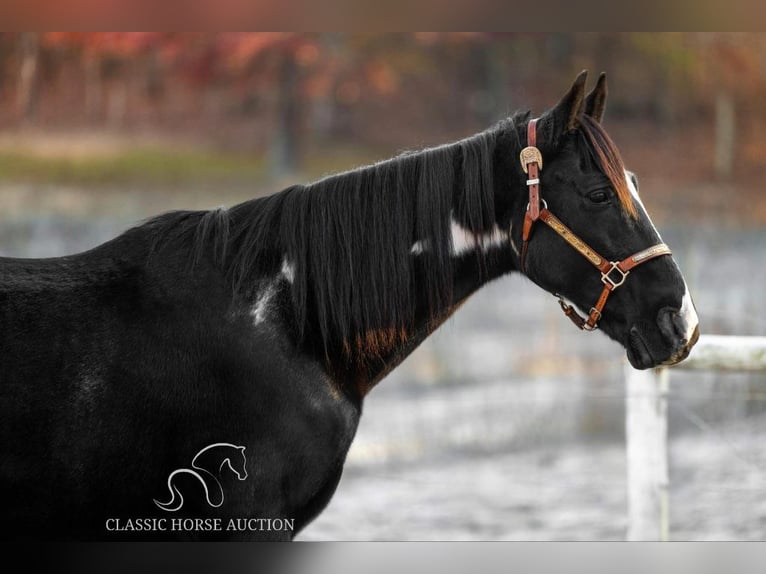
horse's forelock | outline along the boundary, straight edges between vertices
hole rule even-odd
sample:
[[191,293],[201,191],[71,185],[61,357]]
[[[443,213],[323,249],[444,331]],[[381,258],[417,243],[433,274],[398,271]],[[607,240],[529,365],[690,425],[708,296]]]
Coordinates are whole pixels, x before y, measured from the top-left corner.
[[589,116],[585,115],[581,117],[580,128],[592,150],[599,167],[610,181],[625,212],[634,219],[638,217],[638,213],[625,177],[625,167],[619,151],[614,143],[600,124]]

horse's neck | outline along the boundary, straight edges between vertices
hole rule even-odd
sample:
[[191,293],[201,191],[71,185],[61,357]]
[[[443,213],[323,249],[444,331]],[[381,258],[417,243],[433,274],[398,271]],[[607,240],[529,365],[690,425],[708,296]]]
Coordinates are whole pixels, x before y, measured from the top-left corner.
[[[376,332],[372,334],[372,350],[361,361],[363,367],[350,370],[342,365],[338,370],[354,393],[362,398],[374,386],[417,348],[420,344],[455,312],[468,297],[488,282],[518,267],[518,237],[514,244],[512,226],[521,229],[522,206],[526,203],[526,189],[508,188],[507,193],[493,213],[480,204],[489,200],[486,196],[477,202],[476,187],[494,186],[493,180],[511,182],[514,178],[504,171],[510,169],[508,165],[502,165],[502,173],[487,174],[484,170],[493,169],[493,161],[489,160],[469,169],[453,157],[451,164],[455,171],[458,193],[466,194],[467,188],[473,188],[473,196],[454,197],[451,215],[452,239],[451,269],[452,277],[452,289],[448,299],[436,303],[427,286],[435,284],[428,274],[435,271],[432,258],[428,260],[429,240],[417,242],[412,248],[413,257],[423,257],[423,265],[414,278],[416,285],[415,318],[407,332],[392,333],[390,337],[391,344],[381,348]],[[507,229],[492,228],[477,237],[465,228],[477,228],[478,222],[485,222],[489,212],[496,221],[507,221]],[[509,149],[515,147],[506,140],[503,145]],[[363,335],[361,353],[365,356]],[[486,230],[486,223],[478,224]],[[339,363],[347,364],[344,357]],[[465,148],[461,154],[470,153]],[[509,153],[514,158],[518,152]],[[476,181],[469,180],[467,174]]]
[[[278,249],[284,249],[281,274],[291,287],[296,333],[307,351],[326,363],[330,376],[354,395],[362,396],[392,369],[396,367],[470,295],[488,281],[514,268],[515,258],[508,232],[497,228],[496,221],[510,227],[510,213],[521,213],[522,190],[511,190],[495,198],[496,183],[515,180],[514,163],[516,139],[511,125],[501,130],[485,132],[465,140],[338,175],[304,187],[291,188],[273,199],[255,204],[260,213],[254,226],[251,211],[242,219],[248,227],[241,252],[247,255],[232,268],[250,270],[254,261],[275,259],[261,246],[274,243],[272,230],[279,229]],[[254,301],[256,323],[274,292],[267,289]]]
[[453,278],[453,298],[438,310],[428,309],[429,301],[427,294],[419,292],[415,323],[404,339],[370,362],[365,372],[356,374],[353,379],[354,390],[362,397],[395,368],[405,360],[421,343],[449,318],[470,296],[487,283],[515,269],[515,258],[510,248],[504,242],[489,248],[485,253],[475,248],[455,256]]

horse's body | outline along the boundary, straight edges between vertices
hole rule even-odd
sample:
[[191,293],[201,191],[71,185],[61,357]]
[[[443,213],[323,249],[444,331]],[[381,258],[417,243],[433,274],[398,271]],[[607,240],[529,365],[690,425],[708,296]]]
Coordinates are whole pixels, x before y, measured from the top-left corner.
[[[267,324],[255,325],[247,303],[233,303],[219,274],[203,262],[190,274],[182,257],[159,256],[146,266],[151,241],[137,229],[82,255],[40,261],[0,260],[2,396],[0,419],[3,440],[2,491],[6,497],[2,521],[20,535],[57,537],[104,536],[104,520],[109,517],[157,516],[152,499],[162,495],[169,469],[183,467],[201,446],[224,439],[248,445],[251,478],[248,493],[238,483],[229,483],[231,502],[222,513],[237,517],[288,517],[305,524],[330,497],[359,419],[359,405],[337,398],[319,363],[294,352],[287,352],[292,346],[284,319],[272,313]],[[210,514],[202,504],[188,513]]]
[[[463,142],[408,156],[215,212],[180,212],[158,217],[88,252],[61,258],[38,260],[0,258],[0,487],[4,496],[1,526],[21,537],[100,539],[116,536],[105,529],[105,520],[166,516],[153,500],[167,497],[169,473],[185,466],[203,446],[224,441],[247,447],[247,481],[223,472],[219,480],[227,501],[215,509],[201,496],[187,496],[178,516],[293,519],[295,531],[179,533],[191,537],[290,538],[324,508],[336,488],[369,389],[395,367],[469,296],[486,282],[519,267],[513,228],[520,228],[525,191],[517,162],[523,116]],[[652,262],[642,276],[672,278],[659,306],[681,307],[680,275],[668,257],[668,263]],[[655,327],[641,326],[642,348],[659,363],[678,351],[681,339],[661,344]],[[604,313],[605,331],[628,345],[622,323],[637,324],[620,310],[633,295],[616,295],[612,314]],[[530,250],[531,278],[551,291],[537,255],[551,250]],[[121,533],[126,539],[179,536],[176,532]],[[582,279],[575,290],[561,291],[576,302],[593,283]]]

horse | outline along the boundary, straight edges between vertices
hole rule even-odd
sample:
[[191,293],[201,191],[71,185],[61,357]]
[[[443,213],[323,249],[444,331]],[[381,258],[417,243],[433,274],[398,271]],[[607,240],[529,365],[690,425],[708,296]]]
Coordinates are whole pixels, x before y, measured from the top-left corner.
[[206,519],[290,520],[291,529],[183,533],[203,539],[291,539],[324,509],[334,493],[361,416],[364,399],[379,382],[485,284],[509,273],[519,273],[558,298],[565,313],[583,331],[598,330],[625,347],[628,360],[637,370],[676,363],[686,357],[700,334],[697,314],[683,275],[641,203],[636,176],[626,170],[620,153],[602,125],[608,92],[604,73],[587,95],[584,70],[561,99],[537,118],[522,110],[477,134],[452,143],[416,151],[224,208],[166,213],[147,220],[87,252],[49,259],[0,258],[0,475],[4,504],[0,524],[12,537],[57,540],[174,539],[182,535],[174,531],[112,532],[103,527],[108,519],[167,517],[153,502],[167,487],[167,477],[204,446],[223,440],[247,447],[246,480],[220,475],[227,500],[219,507],[188,501],[175,515]]
[[[224,443],[215,443],[200,450],[192,460],[191,467],[174,470],[168,477],[167,484],[171,497],[168,502],[161,502],[156,499],[154,501],[157,507],[168,512],[175,512],[181,509],[184,503],[184,498],[178,485],[177,477],[187,475],[192,477],[202,485],[207,504],[216,509],[224,503],[224,493],[219,478],[224,466],[228,466],[230,470],[236,474],[238,480],[242,481],[247,479],[245,447]],[[235,467],[232,463],[232,456],[238,463]],[[216,472],[211,472],[210,467]],[[211,500],[211,494],[215,497]]]

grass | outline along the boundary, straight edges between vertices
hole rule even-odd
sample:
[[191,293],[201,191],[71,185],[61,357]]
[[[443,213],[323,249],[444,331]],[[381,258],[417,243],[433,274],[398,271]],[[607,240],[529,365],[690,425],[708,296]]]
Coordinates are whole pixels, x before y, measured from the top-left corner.
[[[42,154],[29,150],[0,148],[0,184],[15,182],[66,185],[81,187],[100,187],[112,185],[138,184],[144,186],[166,186],[246,183],[251,184],[267,181],[271,174],[268,156],[263,154],[227,153],[219,151],[199,149],[179,149],[164,147],[138,147],[117,150],[109,153],[84,155]],[[301,170],[291,178],[296,182],[308,182],[329,174],[347,170],[392,155],[383,151],[329,145],[311,151],[306,156]]]
[[160,148],[134,148],[107,155],[75,157],[49,156],[22,151],[0,150],[0,182],[24,182],[90,186],[139,183],[150,185],[170,185],[208,183],[223,183],[243,181],[256,181],[265,177],[268,171],[267,159],[258,155],[230,154],[201,150],[179,150]]

